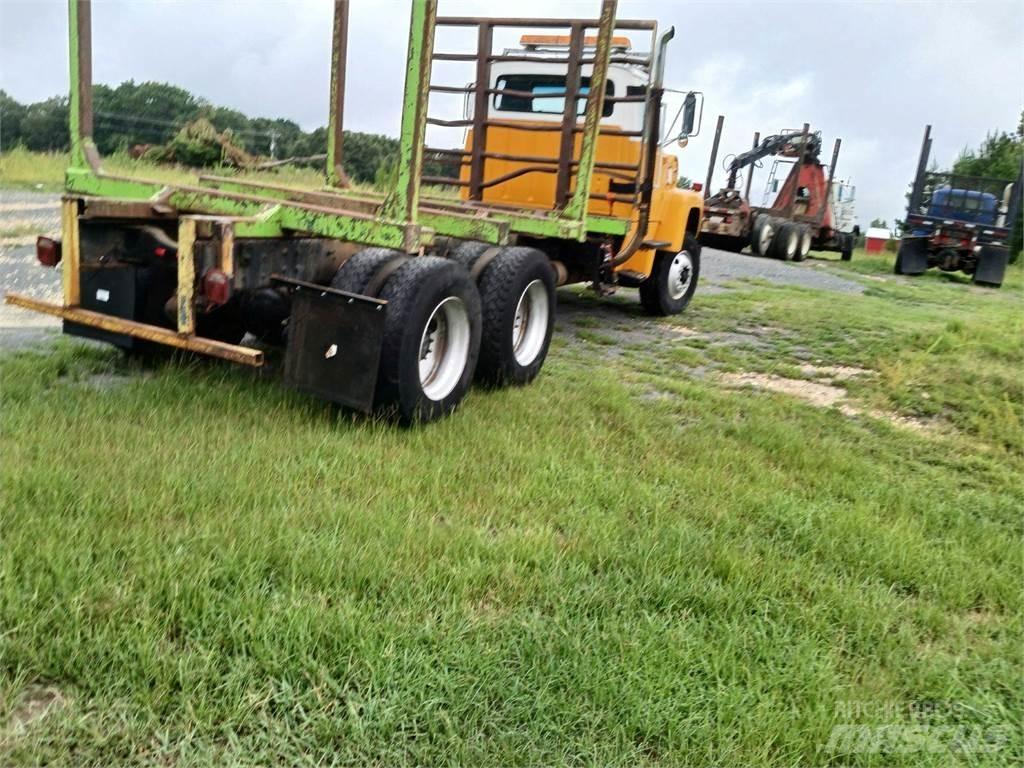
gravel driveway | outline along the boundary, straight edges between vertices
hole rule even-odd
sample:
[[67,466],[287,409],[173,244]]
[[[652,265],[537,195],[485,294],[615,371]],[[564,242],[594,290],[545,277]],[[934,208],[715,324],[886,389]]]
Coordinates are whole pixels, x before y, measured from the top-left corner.
[[[13,291],[48,300],[60,301],[60,270],[45,269],[36,263],[34,243],[36,234],[55,234],[59,232],[59,195],[32,192],[0,190],[0,294]],[[795,264],[704,248],[702,252],[702,272],[698,295],[718,293],[734,287],[737,280],[760,279],[775,283],[850,294],[863,292],[863,286],[858,282],[829,273],[810,262]],[[59,331],[60,321],[55,318],[0,304],[0,348],[25,347],[53,337]]]
[[766,258],[723,251],[705,247],[701,254],[701,282],[697,293],[712,293],[727,289],[729,282],[744,279],[762,279],[773,283],[852,294],[863,293],[864,287],[856,281],[835,275],[815,265],[814,261],[808,261],[798,264],[789,263]]
[[[0,294],[12,291],[47,300],[59,301],[61,293],[59,270],[42,268],[35,258],[35,241],[38,234],[58,234],[60,229],[59,204],[60,198],[58,194],[0,190]],[[59,331],[60,320],[0,303],[0,347],[8,348],[34,345],[41,340],[54,337]]]

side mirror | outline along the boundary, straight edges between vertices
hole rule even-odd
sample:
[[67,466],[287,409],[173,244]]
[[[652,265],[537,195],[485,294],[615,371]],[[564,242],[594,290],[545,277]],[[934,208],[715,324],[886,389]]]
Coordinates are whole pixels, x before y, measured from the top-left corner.
[[684,100],[680,133],[680,138],[687,137],[693,134],[696,120],[697,106],[697,99],[695,94],[691,91],[686,96]]

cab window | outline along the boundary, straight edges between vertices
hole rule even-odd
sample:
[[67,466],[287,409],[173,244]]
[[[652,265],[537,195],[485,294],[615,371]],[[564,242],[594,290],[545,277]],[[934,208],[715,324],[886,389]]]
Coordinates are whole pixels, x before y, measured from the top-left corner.
[[[563,114],[565,103],[565,75],[530,74],[528,75],[506,75],[498,78],[495,89],[531,92],[532,96],[524,96],[504,94],[495,95],[494,108],[499,111],[541,114]],[[582,77],[580,91],[581,97],[577,99],[576,115],[583,116],[586,108],[586,96],[589,91],[590,78]],[[614,103],[604,102],[603,117],[609,117],[614,111]],[[614,83],[609,79],[606,83],[605,93],[606,97],[615,95]]]

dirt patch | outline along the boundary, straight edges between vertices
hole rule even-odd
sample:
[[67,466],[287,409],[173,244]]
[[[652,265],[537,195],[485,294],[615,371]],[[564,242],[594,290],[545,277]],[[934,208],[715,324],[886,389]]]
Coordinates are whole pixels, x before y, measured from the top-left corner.
[[664,329],[669,336],[676,336],[684,338],[703,337],[704,334],[689,327],[670,324],[665,324]]
[[873,371],[866,369],[850,366],[822,366],[810,364],[805,364],[800,366],[801,372],[805,375],[816,378],[821,378],[836,381],[846,381],[858,377],[876,375]]
[[[742,387],[747,386],[799,398],[813,406],[823,408],[836,408],[843,414],[851,418],[864,416],[887,421],[896,426],[918,432],[932,432],[932,426],[922,421],[890,412],[873,409],[867,409],[847,399],[848,394],[845,389],[832,383],[787,378],[766,374],[750,373],[730,374],[722,375],[722,380],[727,386]],[[871,372],[860,369],[850,369],[857,372],[849,375],[864,375]],[[843,369],[840,365],[832,368]]]
[[30,684],[22,693],[10,717],[2,730],[5,735],[20,735],[50,714],[67,706],[69,700],[60,690],[53,686],[38,684]]
[[751,386],[755,388],[784,394],[799,398],[817,407],[832,407],[843,401],[848,396],[844,389],[832,385],[800,379],[790,379],[766,374],[748,373],[722,375],[723,381],[730,386]]

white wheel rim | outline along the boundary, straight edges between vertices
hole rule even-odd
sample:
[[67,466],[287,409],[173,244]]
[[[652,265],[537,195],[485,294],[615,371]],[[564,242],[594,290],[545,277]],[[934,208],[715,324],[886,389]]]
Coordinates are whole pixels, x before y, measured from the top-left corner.
[[685,249],[676,255],[670,265],[668,272],[668,291],[673,300],[679,300],[685,295],[692,281],[693,272],[691,256]]
[[537,279],[528,284],[518,300],[513,321],[513,351],[516,362],[523,366],[531,364],[541,352],[547,333],[549,310],[547,291],[543,281]]
[[804,232],[801,238],[800,252],[802,256],[806,256],[809,252],[811,244],[811,234],[808,232]]
[[419,379],[424,395],[431,400],[440,401],[450,394],[462,377],[468,361],[471,334],[468,313],[464,302],[457,297],[451,296],[446,298],[435,307],[423,329],[419,350]]
[[774,230],[770,225],[766,224],[761,227],[758,251],[761,255],[766,255],[774,235]]
[[787,258],[791,258],[795,255],[798,243],[798,237],[797,233],[790,233],[788,239],[786,253]]

